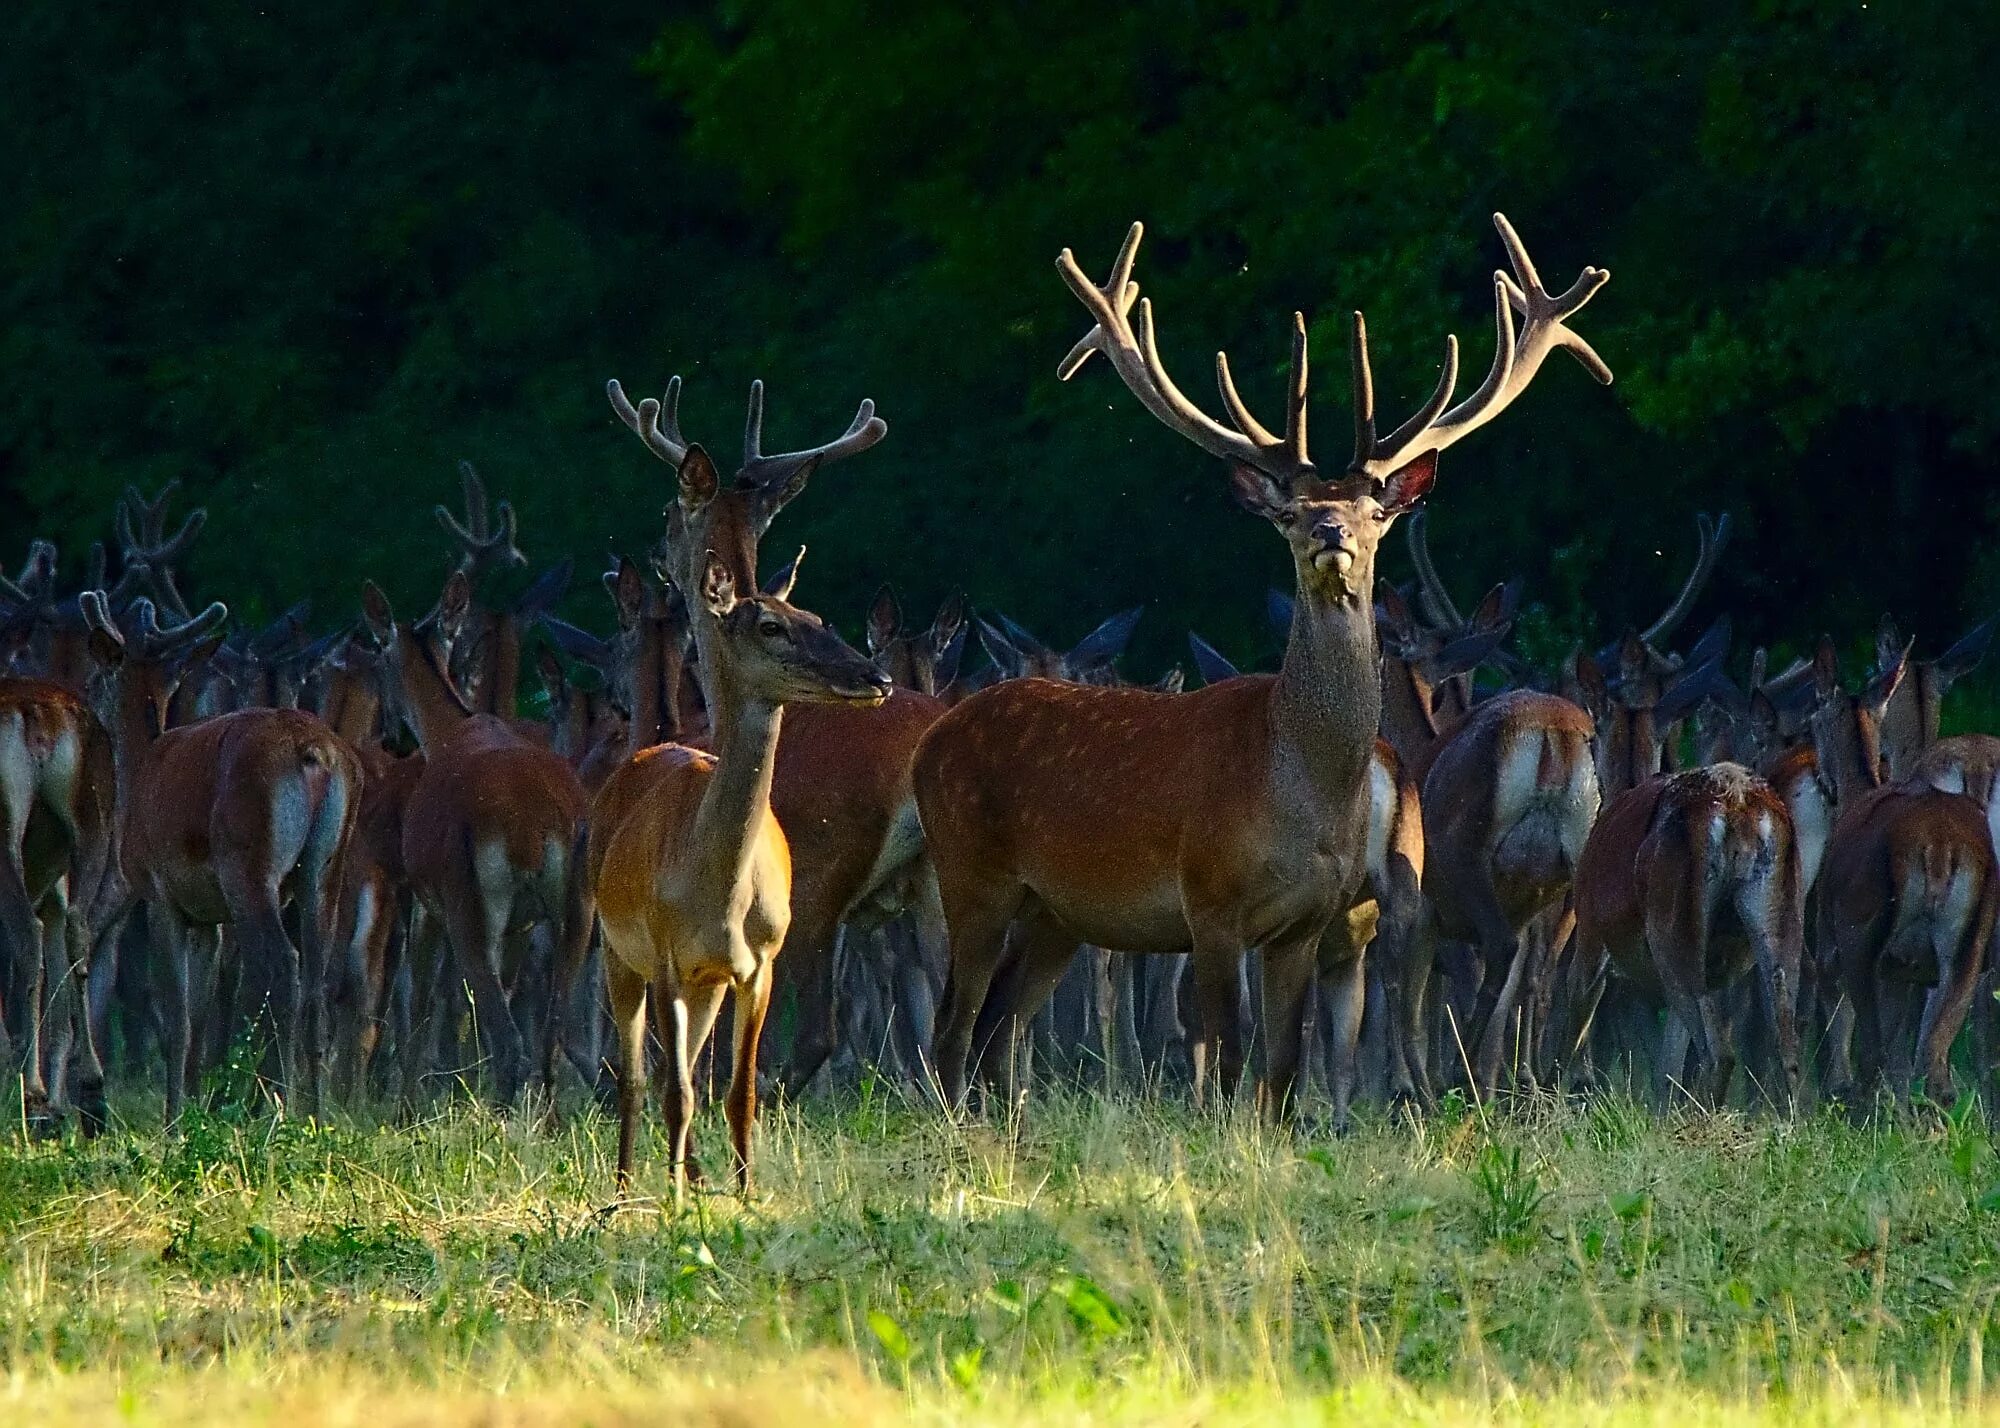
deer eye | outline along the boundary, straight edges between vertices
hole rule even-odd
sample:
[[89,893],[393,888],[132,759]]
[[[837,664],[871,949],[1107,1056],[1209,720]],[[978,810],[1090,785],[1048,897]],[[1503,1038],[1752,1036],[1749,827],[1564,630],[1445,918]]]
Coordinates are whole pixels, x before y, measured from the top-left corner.
[[1284,528],[1292,528],[1297,524],[1298,518],[1296,511],[1288,509],[1280,512],[1277,518],[1278,524]]
[[778,637],[784,633],[784,628],[781,623],[771,619],[765,619],[759,622],[759,632],[766,637]]

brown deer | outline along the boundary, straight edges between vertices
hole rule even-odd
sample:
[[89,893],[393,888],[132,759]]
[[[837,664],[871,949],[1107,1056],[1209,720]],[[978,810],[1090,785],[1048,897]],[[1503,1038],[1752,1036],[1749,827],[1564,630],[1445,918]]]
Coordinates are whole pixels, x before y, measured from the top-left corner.
[[[936,1052],[945,1094],[959,1100],[977,1035],[990,1047],[1012,1044],[1008,1023],[1039,1008],[1079,941],[1144,954],[1191,952],[1198,1007],[1197,1088],[1218,1048],[1223,1093],[1233,1093],[1243,1068],[1237,972],[1246,947],[1263,951],[1267,1106],[1277,1115],[1290,1112],[1299,1065],[1304,1002],[1327,925],[1350,906],[1364,874],[1369,776],[1381,705],[1373,615],[1374,561],[1381,535],[1432,486],[1438,453],[1496,416],[1525,389],[1549,352],[1565,346],[1601,381],[1611,373],[1565,323],[1608,279],[1592,268],[1560,298],[1548,295],[1511,226],[1495,215],[1515,276],[1495,274],[1496,354],[1485,382],[1456,407],[1457,343],[1449,339],[1439,385],[1420,411],[1386,438],[1377,435],[1364,322],[1353,317],[1355,453],[1341,479],[1322,479],[1307,450],[1305,319],[1295,314],[1285,421],[1275,434],[1249,414],[1220,355],[1216,372],[1230,426],[1203,413],[1176,386],[1158,359],[1151,309],[1130,279],[1143,228],[1133,225],[1103,287],[1092,284],[1065,250],[1057,267],[1095,322],[1058,368],[1067,378],[1100,351],[1147,411],[1229,466],[1236,500],[1277,527],[1292,554],[1298,605],[1280,673],[1234,680],[1182,695],[1024,679],[1002,683],[958,703],[925,737],[914,764],[917,794],[951,932],[952,986]],[[1005,957],[1009,926],[1019,922],[1016,951]]]
[[[1908,776],[1939,738],[1943,698],[1952,685],[1979,665],[1991,644],[2000,620],[1998,615],[1976,627],[1933,661],[1908,661],[1907,672],[1882,713],[1880,736],[1889,778],[1899,780]],[[1877,671],[1886,670],[1905,659],[1911,643],[1903,639],[1895,622],[1884,615],[1876,635]]]
[[[523,1017],[540,1036],[542,1083],[552,1091],[568,981],[584,960],[595,917],[582,858],[586,799],[575,772],[566,759],[525,737],[502,717],[474,712],[449,675],[451,647],[468,617],[471,587],[462,569],[448,579],[436,609],[414,624],[399,624],[385,595],[370,582],[363,589],[363,618],[381,654],[382,694],[388,714],[412,729],[426,759],[403,814],[403,861],[417,899],[443,929],[460,976],[471,989],[479,1033],[486,1043],[494,1092],[501,1103],[511,1104],[526,1075]],[[538,921],[552,929],[553,966],[508,966],[508,956]]]
[[[711,753],[669,743],[641,752],[614,773],[593,804],[588,863],[605,934],[610,999],[620,1043],[618,1189],[628,1188],[646,1077],[646,1000],[649,986],[662,1015],[668,1073],[664,1104],[677,1205],[686,1191],[694,1100],[692,1072],[727,992],[736,1000],[732,1076],[726,1102],[738,1190],[751,1189],[750,1137],[757,1096],[757,1053],[772,987],[773,963],[789,931],[791,866],[786,837],[770,803],[784,705],[809,701],[880,705],[888,696],[890,681],[818,619],[789,603],[790,586],[777,595],[739,594],[723,558],[710,552],[694,603],[694,636],[712,718]],[[713,486],[716,476],[700,446],[690,446],[681,462],[682,481]]]
[[928,630],[905,630],[900,606],[891,586],[882,585],[869,608],[866,635],[868,653],[898,687],[912,689],[930,696],[939,696],[958,676],[967,633],[964,598],[954,594],[940,606]]
[[[1972,799],[1920,784],[1884,784],[1880,722],[1907,670],[1902,658],[1878,674],[1859,698],[1844,690],[1832,641],[1821,638],[1813,663],[1817,701],[1811,727],[1818,768],[1833,788],[1837,813],[1816,893],[1815,948],[1821,1005],[1839,996],[1828,1015],[1826,1090],[1840,1100],[1856,1090],[1853,1041],[1860,1030],[1859,1081],[1870,1092],[1885,1078],[1898,1100],[1908,1095],[1912,1048],[1930,1100],[1947,1107],[1955,1099],[1948,1052],[1967,1015],[2000,909],[2000,878],[1984,809]],[[1910,1012],[1919,1004],[1922,1008],[1912,1032]]]
[[[866,904],[879,916],[922,876],[923,840],[910,783],[910,762],[918,740],[945,709],[939,700],[899,687],[878,707],[814,703],[800,705],[784,723],[773,776],[772,806],[788,838],[793,861],[792,914],[774,996],[796,992],[799,1028],[783,1070],[783,1085],[792,1096],[802,1092],[838,1044],[833,943],[842,921]],[[842,436],[822,446],[786,453],[763,452],[763,384],[752,383],[742,465],[726,485],[710,461],[691,476],[683,466],[689,446],[678,425],[679,377],[670,380],[663,400],[647,398],[634,407],[615,380],[606,387],[613,409],[654,455],[679,474],[676,498],[668,505],[662,570],[679,589],[699,588],[709,550],[721,557],[737,591],[755,591],[758,544],[778,512],[802,491],[819,465],[865,452],[881,440],[888,427],[865,400]]]
[[[177,1119],[184,1099],[194,1035],[193,941],[202,928],[212,949],[224,926],[231,930],[244,970],[271,1005],[281,1087],[316,1113],[322,1096],[327,1044],[326,993],[336,897],[364,778],[357,756],[317,717],[295,710],[246,710],[171,729],[164,727],[173,694],[189,667],[212,654],[228,611],[218,602],[192,618],[163,629],[150,600],[137,600],[125,620],[114,620],[100,594],[86,591],[83,608],[91,626],[94,655],[111,675],[114,693],[120,860],[132,894],[147,901],[152,966],[167,1028],[167,1117]],[[286,902],[297,906],[300,937],[296,946],[282,921]]]
[[[1803,888],[1788,810],[1772,788],[1740,765],[1726,763],[1673,775],[1654,775],[1608,800],[1579,859],[1575,879],[1575,955],[1602,991],[1606,965],[1617,977],[1621,991],[1670,1012],[1656,1063],[1659,1102],[1665,1105],[1675,1085],[1687,1084],[1698,1102],[1717,1105],[1726,1094],[1735,1063],[1735,1012],[1742,979],[1755,972],[1784,1083],[1777,1091],[1789,1101],[1799,1086],[1799,1040],[1796,1018],[1803,959]],[[1685,1080],[1690,1044],[1702,1071],[1694,1081]],[[1581,1010],[1584,1024],[1595,1010],[1594,999]]]
[[23,1118],[38,1131],[52,1130],[60,1122],[71,1041],[79,1051],[79,1075],[74,1097],[84,1131],[93,1136],[106,1125],[104,1075],[87,1011],[86,983],[90,945],[82,901],[101,879],[112,852],[115,765],[110,737],[82,696],[62,683],[0,676],[0,934],[12,973],[6,988],[15,1029],[22,1032]]

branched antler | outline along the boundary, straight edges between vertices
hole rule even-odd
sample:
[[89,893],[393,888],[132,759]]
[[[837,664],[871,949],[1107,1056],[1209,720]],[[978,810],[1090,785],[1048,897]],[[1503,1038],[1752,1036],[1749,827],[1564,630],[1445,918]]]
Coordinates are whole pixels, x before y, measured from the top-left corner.
[[[167,537],[164,528],[166,509],[181,483],[171,480],[150,503],[135,486],[128,486],[116,513],[116,529],[125,565],[118,589],[112,592],[112,609],[120,608],[119,596],[128,593],[128,586],[143,578],[172,618],[187,619],[190,611],[178,588],[174,567],[206,524],[207,510],[200,506],[190,512],[174,535]],[[93,589],[102,585],[93,580]]]
[[525,555],[517,548],[517,520],[511,504],[503,499],[492,508],[483,479],[468,460],[458,463],[466,515],[462,523],[441,503],[433,511],[440,525],[461,549],[460,567],[473,577],[489,570],[519,567],[527,563]]
[[[1503,215],[1493,215],[1513,272],[1494,274],[1496,352],[1482,385],[1457,406],[1450,406],[1458,378],[1457,339],[1448,336],[1440,378],[1429,400],[1386,438],[1378,436],[1366,324],[1360,311],[1352,316],[1351,345],[1355,445],[1348,472],[1382,480],[1426,454],[1443,450],[1498,415],[1527,387],[1550,351],[1565,347],[1602,383],[1612,380],[1608,366],[1566,323],[1610,279],[1607,271],[1589,267],[1564,294],[1549,295],[1519,237]],[[1225,354],[1217,354],[1217,384],[1231,425],[1224,425],[1198,408],[1174,383],[1159,358],[1152,309],[1131,277],[1144,229],[1138,222],[1131,227],[1104,284],[1093,285],[1066,248],[1056,262],[1064,281],[1096,320],[1091,330],[1074,345],[1057,368],[1065,380],[1101,351],[1134,396],[1163,423],[1222,460],[1246,464],[1284,482],[1316,472],[1308,450],[1305,402],[1308,367],[1306,327],[1302,314],[1295,313],[1284,427],[1276,435],[1254,418],[1236,390]]]

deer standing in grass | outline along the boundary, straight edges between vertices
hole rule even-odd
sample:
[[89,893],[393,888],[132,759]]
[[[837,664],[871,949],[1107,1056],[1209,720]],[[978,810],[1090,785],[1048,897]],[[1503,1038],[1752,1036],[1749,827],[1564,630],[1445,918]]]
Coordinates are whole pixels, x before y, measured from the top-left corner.
[[[193,1065],[195,1001],[206,991],[195,984],[194,942],[203,936],[212,952],[224,928],[231,930],[247,984],[270,1002],[277,1076],[284,1091],[316,1113],[321,1098],[328,1044],[326,995],[338,890],[364,778],[357,756],[318,717],[295,710],[243,710],[171,729],[165,726],[174,691],[190,667],[212,654],[228,611],[218,602],[186,621],[162,629],[150,600],[137,601],[123,620],[114,620],[101,597],[88,591],[83,599],[96,657],[113,679],[121,863],[132,895],[145,899],[154,984],[165,1005],[167,1117],[178,1118]],[[297,907],[300,938],[296,945],[283,923],[286,902]]]
[[[1826,1090],[1836,1100],[1854,1094],[1857,1078],[1869,1094],[1885,1079],[1899,1101],[1908,1095],[1911,1049],[1932,1102],[1949,1107],[1955,1097],[1948,1053],[1968,1013],[2000,910],[2000,880],[1985,809],[1971,798],[1921,783],[1884,784],[1880,723],[1906,673],[1906,655],[1882,670],[1859,698],[1843,689],[1833,644],[1822,637],[1813,664],[1817,700],[1810,724],[1818,770],[1834,790],[1835,817],[1815,896],[1815,951],[1819,1001],[1827,1015]],[[1860,1036],[1858,1073],[1852,1051],[1857,1030]]]
[[[470,608],[470,586],[462,569],[450,576],[436,609],[415,624],[399,624],[384,593],[371,583],[364,587],[363,616],[380,652],[384,710],[413,729],[426,761],[403,810],[403,864],[427,916],[439,919],[473,1001],[480,1035],[486,1042],[496,1098],[511,1104],[526,1076],[526,1035],[539,1034],[542,1083],[551,1090],[568,979],[583,962],[595,916],[582,863],[585,796],[574,769],[561,755],[528,739],[502,716],[474,712],[450,675],[451,646]],[[541,973],[522,965],[535,923],[551,927],[552,966]],[[537,993],[533,1007],[510,993],[510,987]]]
[[[792,917],[774,995],[798,994],[797,1034],[781,1074],[787,1094],[800,1095],[838,1044],[834,946],[840,924],[860,908],[881,916],[924,877],[924,846],[910,781],[910,761],[918,740],[945,709],[941,700],[899,687],[880,705],[802,703],[784,722],[773,775],[772,804],[789,840],[793,862]],[[710,550],[722,559],[738,592],[755,591],[758,544],[780,510],[800,493],[820,465],[870,450],[888,432],[872,401],[864,401],[844,433],[822,446],[786,453],[763,452],[763,383],[752,383],[741,467],[726,483],[710,460],[692,474],[684,464],[690,447],[678,423],[679,377],[672,378],[663,400],[648,398],[633,406],[615,380],[606,389],[613,409],[654,455],[678,473],[676,498],[668,505],[662,571],[681,589],[699,589]]]
[[[1103,287],[1092,284],[1065,250],[1058,270],[1095,322],[1059,368],[1066,378],[1101,351],[1130,391],[1158,419],[1227,463],[1236,500],[1277,527],[1293,556],[1297,609],[1279,674],[1238,679],[1179,696],[1030,679],[1004,682],[958,703],[925,737],[915,761],[916,790],[951,932],[952,984],[936,1050],[944,1091],[961,1099],[976,1038],[990,1048],[1011,1046],[1013,1023],[1040,1007],[1079,941],[1146,954],[1191,951],[1198,1006],[1197,1091],[1217,1059],[1224,1094],[1234,1093],[1244,1062],[1238,1015],[1239,962],[1249,947],[1264,953],[1265,1100],[1272,1114],[1289,1114],[1298,1073],[1304,1002],[1327,924],[1351,905],[1364,871],[1369,778],[1381,707],[1373,613],[1375,551],[1385,531],[1431,488],[1438,454],[1497,415],[1525,389],[1551,350],[1565,346],[1601,381],[1611,373],[1565,323],[1607,280],[1593,268],[1560,298],[1548,295],[1510,225],[1495,215],[1515,276],[1495,274],[1496,354],[1485,381],[1456,407],[1457,346],[1448,339],[1441,381],[1421,410],[1387,437],[1378,436],[1364,323],[1353,318],[1354,455],[1342,477],[1323,479],[1308,453],[1306,327],[1295,314],[1285,421],[1275,434],[1251,416],[1219,356],[1217,378],[1231,425],[1215,421],[1185,397],[1159,362],[1151,310],[1130,279],[1143,229],[1134,224]],[[1009,926],[1019,922],[1015,951],[1007,953]]]
[[[1735,1017],[1745,977],[1755,974],[1784,1085],[1768,1089],[1788,1101],[1799,1086],[1799,1038],[1796,1019],[1804,949],[1803,883],[1788,809],[1772,787],[1738,764],[1723,763],[1670,776],[1654,775],[1610,799],[1584,847],[1575,878],[1576,931],[1573,956],[1600,993],[1607,964],[1622,986],[1650,1007],[1667,1006],[1668,1017],[1655,1067],[1659,1102],[1665,1106],[1675,1086],[1685,1084],[1699,1103],[1716,1105],[1726,1096],[1735,1061]],[[1690,1045],[1702,1070],[1692,1082],[1685,1081]],[[1595,994],[1580,1012],[1585,1024],[1595,1009]]]
[[[640,752],[611,776],[592,807],[589,864],[605,937],[607,978],[619,1045],[619,1192],[628,1188],[646,1079],[646,1000],[651,988],[666,1047],[665,1113],[677,1205],[686,1191],[694,1100],[692,1070],[728,993],[735,998],[732,1074],[726,1104],[739,1191],[751,1187],[750,1137],[757,1096],[757,1054],[772,987],[773,966],[790,924],[791,860],[785,834],[772,810],[771,792],[784,707],[789,701],[881,705],[890,681],[817,618],[789,604],[790,584],[776,594],[739,593],[721,557],[709,552],[693,607],[695,644],[711,711],[711,753],[668,743]],[[705,452],[693,445],[683,458],[682,480],[714,481]]]
[[83,911],[113,853],[115,769],[111,738],[81,694],[50,680],[0,677],[0,935],[13,973],[5,992],[16,1003],[7,1009],[25,1035],[20,1051],[25,1119],[37,1129],[52,1129],[59,1119],[71,1040],[81,1052],[75,1100],[86,1134],[96,1134],[105,1124],[104,1074],[87,1012],[86,980],[91,940]]

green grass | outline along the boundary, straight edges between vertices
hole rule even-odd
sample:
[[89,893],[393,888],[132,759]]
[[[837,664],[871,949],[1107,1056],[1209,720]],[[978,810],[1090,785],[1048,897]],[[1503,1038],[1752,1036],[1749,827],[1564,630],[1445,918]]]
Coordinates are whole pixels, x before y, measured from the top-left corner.
[[[1801,1422],[1982,1417],[1983,1338],[2000,1294],[2000,1165],[1976,1116],[1856,1128],[1832,1117],[1789,1123],[1725,1115],[1657,1119],[1627,1104],[1532,1105],[1503,1116],[1448,1111],[1422,1128],[1377,1123],[1340,1142],[1270,1132],[1247,1116],[1199,1117],[1183,1105],[1060,1095],[1037,1100],[1024,1122],[957,1124],[880,1092],[841,1104],[768,1114],[760,1130],[758,1198],[701,1197],[678,1217],[657,1200],[609,1217],[611,1126],[586,1114],[553,1131],[463,1105],[414,1127],[200,1115],[177,1137],[137,1131],[96,1142],[0,1146],[0,1404],[20,1422],[237,1420],[246,1423],[565,1422],[1179,1421]],[[668,1180],[652,1136],[638,1194],[662,1197]],[[722,1151],[719,1123],[703,1122],[704,1145]]]

